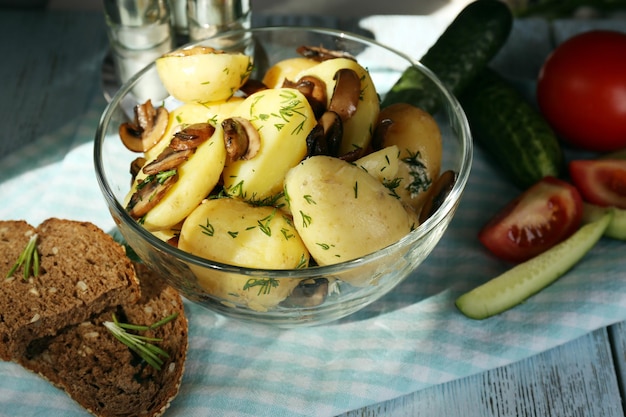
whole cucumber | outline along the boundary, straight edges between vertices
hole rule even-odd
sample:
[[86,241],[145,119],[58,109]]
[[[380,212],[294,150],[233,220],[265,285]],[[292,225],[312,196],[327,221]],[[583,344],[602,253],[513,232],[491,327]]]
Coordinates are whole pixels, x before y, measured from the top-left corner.
[[467,116],[475,143],[482,148],[518,188],[525,189],[547,175],[559,177],[564,167],[564,156],[557,136],[542,115],[505,79],[490,68],[485,68],[460,97],[460,101]]
[[[513,19],[510,9],[504,2],[497,0],[476,0],[464,8],[426,53],[420,61],[437,76],[453,95],[459,95],[473,80],[495,55],[506,41],[511,31]],[[434,90],[434,86],[417,67],[411,66],[405,70],[399,79],[386,95],[382,103],[383,107],[400,101],[411,104],[433,113],[439,106]]]

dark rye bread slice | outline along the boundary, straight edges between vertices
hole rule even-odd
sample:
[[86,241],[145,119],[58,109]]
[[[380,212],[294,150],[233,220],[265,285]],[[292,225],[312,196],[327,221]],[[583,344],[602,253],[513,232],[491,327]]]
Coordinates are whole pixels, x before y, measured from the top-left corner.
[[[188,340],[188,325],[182,300],[178,292],[168,286],[153,272],[143,265],[135,265],[141,282],[142,297],[138,303],[121,305],[106,311],[88,321],[66,328],[56,336],[32,342],[28,352],[18,362],[26,368],[38,373],[55,385],[63,389],[79,404],[96,416],[161,416],[178,393],[184,370]],[[113,311],[120,322],[144,325],[153,324],[174,313],[179,313],[176,319],[152,331],[141,332],[142,335],[164,339],[153,343],[168,352],[169,357],[164,360],[161,370],[157,370],[144,362],[128,348],[112,336],[102,323],[111,320]]]
[[[139,296],[139,284],[131,261],[127,258],[124,248],[109,235],[91,223],[52,218],[35,228],[22,221],[0,221],[0,301],[0,359],[13,360],[14,356],[24,351],[27,345],[34,339],[56,334],[58,330],[70,324],[78,323],[112,305],[136,301]],[[32,276],[27,280],[23,280],[23,269],[19,268],[11,277],[5,278],[33,233],[38,235],[37,247],[40,258],[40,274],[36,277]]]

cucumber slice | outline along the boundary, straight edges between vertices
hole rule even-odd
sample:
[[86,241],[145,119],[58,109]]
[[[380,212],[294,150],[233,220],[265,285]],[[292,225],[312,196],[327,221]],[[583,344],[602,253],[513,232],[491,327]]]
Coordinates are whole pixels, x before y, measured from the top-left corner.
[[584,208],[582,222],[587,223],[598,220],[608,212],[613,212],[613,217],[604,233],[605,237],[621,240],[626,240],[626,210],[613,207],[603,207],[587,203],[584,203]]
[[614,216],[612,211],[608,211],[597,220],[583,225],[580,229],[567,239],[543,253],[525,262],[519,264],[504,273],[460,296],[455,303],[458,309],[469,318],[478,319],[484,319],[500,313],[511,308],[525,300],[558,279],[577,263],[600,239]]

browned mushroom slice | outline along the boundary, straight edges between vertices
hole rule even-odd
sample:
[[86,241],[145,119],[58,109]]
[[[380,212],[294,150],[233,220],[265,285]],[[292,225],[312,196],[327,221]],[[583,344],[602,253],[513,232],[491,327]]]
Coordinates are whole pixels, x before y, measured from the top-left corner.
[[329,291],[329,282],[327,278],[313,278],[311,279],[303,280],[296,286],[292,292],[281,304],[282,306],[289,307],[314,307],[320,305],[325,301]]
[[296,49],[297,53],[307,58],[312,59],[319,62],[331,59],[338,58],[345,58],[350,59],[356,61],[355,57],[348,53],[344,51],[331,50],[320,46],[319,47],[313,46],[301,46]]
[[162,172],[171,170],[176,168],[189,159],[189,158],[195,151],[195,149],[176,150],[169,147],[166,147],[155,159],[143,167],[142,172],[147,175],[155,175]]
[[135,219],[139,219],[148,213],[154,207],[158,204],[169,189],[178,179],[178,173],[174,170],[148,176],[142,182],[138,184],[135,192],[131,197],[127,205],[126,209],[130,216]]
[[343,68],[336,72],[334,77],[336,84],[330,102],[328,110],[336,112],[344,122],[351,118],[357,110],[357,106],[360,99],[361,91],[361,81],[358,75],[353,69]]
[[132,181],[134,181],[137,175],[145,164],[146,162],[146,158],[142,157],[138,157],[132,161],[130,166],[130,170]]
[[326,91],[326,85],[324,81],[314,76],[304,76],[295,82],[286,79],[283,83],[282,87],[294,88],[301,92],[307,99],[316,117],[320,117],[326,109],[327,96]]
[[246,96],[249,96],[259,91],[267,90],[269,88],[262,81],[254,79],[249,79],[240,87],[240,91]]
[[119,134],[122,141],[129,150],[136,152],[146,152],[156,145],[161,139],[167,127],[169,120],[169,112],[163,107],[159,107],[155,109],[152,105],[151,100],[147,100],[145,103],[135,106],[134,111],[135,117],[133,122],[126,122],[121,124],[119,128]]
[[393,120],[389,118],[385,118],[380,120],[376,126],[373,133],[372,138],[372,146],[374,150],[378,150],[382,149],[385,138],[390,127],[393,123]]
[[196,149],[201,144],[208,140],[213,134],[215,130],[215,127],[209,123],[195,123],[197,124],[192,124],[186,127],[181,131],[174,133],[174,136],[169,145],[169,147],[175,150],[181,150]]
[[353,162],[357,160],[362,156],[363,156],[363,149],[359,148],[356,148],[337,157],[340,159],[349,162]]
[[343,135],[343,125],[338,113],[327,111],[318,119],[318,123],[310,132],[306,139],[307,151],[308,156],[318,155],[337,156],[340,148]]
[[222,123],[222,127],[224,131],[224,139],[228,160],[231,162],[241,159],[251,159],[256,155],[260,148],[260,135],[254,126],[247,119],[240,117],[231,117],[226,119]]
[[419,220],[420,224],[429,218],[443,203],[443,202],[452,189],[454,185],[456,178],[455,172],[451,170],[447,170],[440,175],[435,181],[428,192],[428,197],[420,212]]
[[145,103],[136,105],[134,108],[135,122],[141,129],[146,130],[150,129],[157,114],[157,111],[152,104],[149,98]]

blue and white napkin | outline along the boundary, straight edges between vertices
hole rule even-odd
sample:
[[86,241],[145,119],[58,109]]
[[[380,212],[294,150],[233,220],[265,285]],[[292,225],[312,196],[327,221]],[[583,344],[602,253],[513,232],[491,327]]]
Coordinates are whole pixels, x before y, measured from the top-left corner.
[[[332,324],[304,329],[282,330],[249,324],[226,318],[186,302],[190,325],[188,362],[180,392],[168,411],[167,416],[330,416],[401,396],[424,388],[516,362],[580,337],[589,332],[626,319],[626,261],[623,242],[604,239],[573,269],[555,283],[516,308],[484,321],[468,320],[455,309],[454,300],[458,295],[504,271],[508,267],[488,255],[475,238],[481,225],[518,191],[498,175],[478,148],[471,177],[456,216],[445,235],[426,262],[405,281],[382,299],[352,316]],[[98,120],[106,103],[98,95],[82,117],[76,120],[79,129],[61,127],[0,161],[0,219],[24,219],[36,225],[46,218],[54,216],[90,221],[110,232],[114,227],[95,179],[92,161],[92,142]],[[37,376],[12,363],[0,363],[0,416],[36,415],[76,417],[89,415],[62,392]]]

